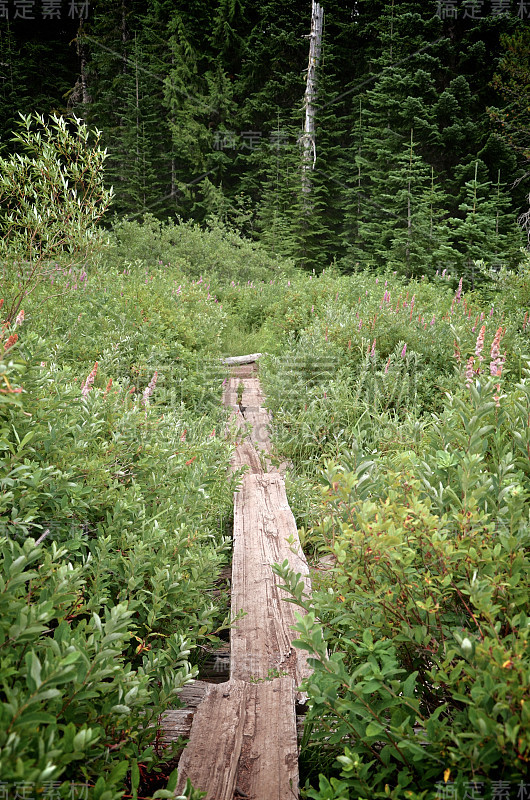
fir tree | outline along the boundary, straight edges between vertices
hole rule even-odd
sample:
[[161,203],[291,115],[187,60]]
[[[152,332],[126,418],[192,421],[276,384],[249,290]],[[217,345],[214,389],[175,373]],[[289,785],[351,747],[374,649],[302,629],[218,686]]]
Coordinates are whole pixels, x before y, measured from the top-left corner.
[[492,267],[497,269],[504,264],[513,265],[514,258],[522,244],[522,235],[516,224],[514,216],[510,209],[510,204],[501,187],[500,176],[496,187],[492,186],[492,181],[479,179],[479,165],[484,172],[486,167],[477,160],[474,166],[474,178],[465,184],[466,198],[458,207],[463,216],[451,218],[449,222],[454,233],[454,248],[457,270],[473,288],[479,283],[487,278],[487,269]]

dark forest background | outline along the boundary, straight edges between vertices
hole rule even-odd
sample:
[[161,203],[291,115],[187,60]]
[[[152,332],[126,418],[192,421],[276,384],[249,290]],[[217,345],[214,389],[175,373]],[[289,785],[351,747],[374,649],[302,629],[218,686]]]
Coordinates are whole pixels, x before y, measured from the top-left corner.
[[115,190],[114,213],[129,219],[180,217],[206,223],[213,217],[264,243],[272,252],[292,257],[299,265],[320,270],[335,260],[347,272],[360,266],[389,266],[404,275],[433,274],[437,270],[457,271],[474,284],[482,269],[516,264],[527,241],[524,219],[530,188],[530,2],[395,2],[326,0],[322,61],[319,70],[316,166],[311,179],[311,202],[301,196],[300,144],[312,3],[244,0],[143,0],[95,0],[83,20],[83,4],[62,3],[60,17],[42,19],[42,0],[29,5],[34,19],[16,17],[14,1],[4,3],[9,18],[0,20],[0,146],[8,152],[19,112],[75,114],[100,129],[110,154],[106,177]]

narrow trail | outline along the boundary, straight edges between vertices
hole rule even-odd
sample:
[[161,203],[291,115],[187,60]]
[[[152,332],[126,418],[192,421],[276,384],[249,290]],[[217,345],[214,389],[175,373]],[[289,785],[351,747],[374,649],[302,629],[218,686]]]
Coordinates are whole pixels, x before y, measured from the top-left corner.
[[301,549],[295,520],[287,501],[282,470],[272,467],[270,461],[269,416],[264,405],[255,363],[234,367],[222,400],[230,408],[238,433],[232,468],[247,466],[240,489],[234,496],[234,519],[231,610],[233,617],[243,612],[243,616],[232,628],[230,642],[230,678],[222,683],[196,682],[181,694],[188,707],[177,712],[168,712],[163,723],[166,740],[189,734],[189,741],[180,758],[177,794],[182,793],[188,777],[195,787],[207,791],[207,800],[232,800],[237,797],[252,800],[293,800],[298,797],[297,707],[306,699],[296,690],[301,681],[310,672],[304,652],[292,647],[295,606],[282,600],[286,594],[279,589],[271,565],[287,559],[293,569],[301,574],[310,592],[309,568]]

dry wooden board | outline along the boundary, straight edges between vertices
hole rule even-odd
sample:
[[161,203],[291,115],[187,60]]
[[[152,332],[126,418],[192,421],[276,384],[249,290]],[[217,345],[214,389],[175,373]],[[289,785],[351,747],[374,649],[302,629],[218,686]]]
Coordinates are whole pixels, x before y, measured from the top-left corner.
[[176,742],[179,738],[189,738],[194,715],[196,709],[192,708],[185,708],[183,709],[177,709],[165,712],[161,718],[159,727],[160,731],[160,740],[161,744],[168,744],[172,742]]
[[222,684],[212,685],[195,713],[190,734],[190,740],[179,760],[179,778],[175,794],[182,794],[188,777],[196,789],[207,791],[207,800],[232,800],[236,786],[236,780],[243,735],[246,694],[247,684],[239,681],[232,681]]
[[252,800],[292,800],[298,796],[298,757],[293,685],[292,678],[277,678],[263,683],[255,684],[234,680],[212,687],[195,713],[190,735],[190,741],[179,760],[179,779],[176,792],[181,794],[189,777],[194,787],[207,791],[207,800],[232,800],[236,787]]
[[263,355],[260,353],[255,353],[257,354],[252,354],[240,356],[230,357],[223,359],[223,363],[229,366],[243,365],[255,362]]
[[[232,614],[244,613],[231,632],[230,681],[210,686],[190,721],[193,712],[167,717],[167,741],[174,739],[191,725],[190,740],[180,759],[177,793],[182,793],[188,776],[195,787],[207,791],[208,800],[232,800],[236,789],[250,800],[292,800],[298,796],[297,723],[295,710],[296,688],[310,672],[304,652],[292,647],[295,606],[287,602],[272,569],[272,564],[286,560],[302,577],[310,592],[309,570],[300,547],[295,520],[289,507],[282,476],[270,468],[269,417],[253,365],[235,367],[226,387],[223,402],[232,409],[231,417],[239,440],[232,461],[232,469],[247,465],[249,469],[242,479],[241,489],[234,495],[234,550],[232,566]],[[306,698],[298,693],[298,701]]]
[[[265,457],[269,455],[271,450],[269,434],[270,416],[267,410],[263,406],[264,400],[258,380],[254,377],[240,376],[244,369],[239,367],[229,379],[223,395],[223,404],[231,409],[230,422],[236,427],[236,434],[240,440],[236,447],[232,463],[233,468],[248,465],[252,472],[263,472],[260,457],[261,452]],[[241,397],[241,407],[237,404],[238,394],[238,388],[243,385],[243,391]],[[267,470],[272,471],[270,463],[265,459]]]
[[310,673],[304,651],[292,647],[295,605],[283,601],[287,594],[278,588],[278,580],[272,570],[272,565],[287,560],[292,568],[303,577],[308,592],[310,587],[308,567],[300,547],[295,520],[287,501],[283,479],[279,474],[246,474],[240,490],[235,496],[234,517],[234,549],[232,567],[232,616],[243,610],[245,616],[237,622],[231,633],[231,677],[243,680],[264,679],[270,674],[289,674],[297,685]]
[[245,440],[236,446],[232,459],[232,466],[234,470],[244,466],[249,467],[248,471],[255,474],[263,474],[263,469],[260,457],[252,442]]
[[294,685],[291,678],[278,678],[258,685],[249,685],[242,749],[239,762],[236,786],[251,800],[296,800],[299,794],[298,779],[298,749],[294,695]]
[[[185,739],[189,738],[196,708],[184,708],[169,711],[164,713],[160,721],[160,735],[159,740],[162,745],[177,741],[180,738]],[[297,740],[299,744],[302,739],[304,731],[305,719],[305,715],[297,715],[296,720]]]
[[181,703],[188,707],[196,708],[203,699],[209,687],[209,683],[201,680],[194,680],[187,684],[179,691],[178,696]]

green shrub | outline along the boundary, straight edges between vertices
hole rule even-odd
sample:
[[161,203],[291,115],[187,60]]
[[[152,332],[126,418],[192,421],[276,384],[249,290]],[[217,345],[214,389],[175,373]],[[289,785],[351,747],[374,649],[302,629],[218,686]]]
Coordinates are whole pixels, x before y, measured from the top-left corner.
[[310,652],[315,673],[304,684],[309,696],[308,738],[319,746],[334,747],[342,773],[331,783],[322,775],[320,789],[307,792],[312,798],[436,798],[435,784],[450,782],[459,798],[464,798],[468,782],[483,782],[491,795],[493,781],[521,782],[527,774],[530,751],[529,721],[530,621],[527,612],[529,586],[528,471],[528,420],[530,412],[530,371],[522,382],[502,395],[494,379],[480,378],[448,399],[445,410],[435,424],[425,428],[420,451],[402,451],[353,465],[328,463],[319,532],[337,562],[330,576],[318,583],[311,599],[303,597],[301,580],[283,565],[276,568],[295,601],[309,613],[297,623],[301,646]]

